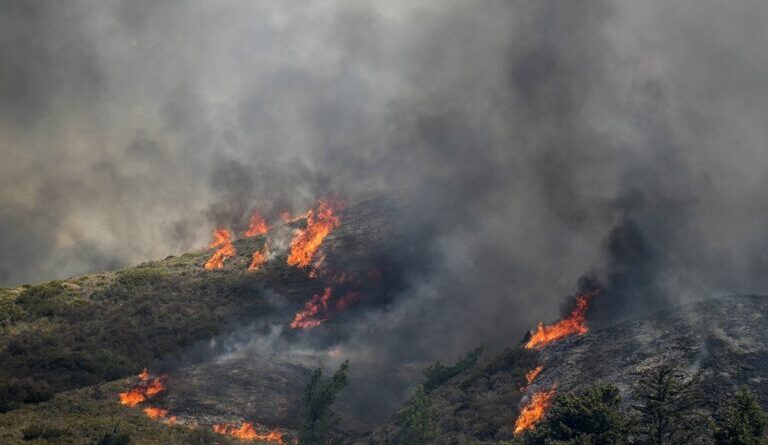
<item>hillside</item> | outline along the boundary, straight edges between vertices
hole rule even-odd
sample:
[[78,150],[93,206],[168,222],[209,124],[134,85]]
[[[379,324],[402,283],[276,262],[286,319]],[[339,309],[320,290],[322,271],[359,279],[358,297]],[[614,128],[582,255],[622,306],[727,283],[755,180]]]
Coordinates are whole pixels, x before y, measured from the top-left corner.
[[[139,444],[202,444],[238,442],[211,432],[212,425],[255,422],[260,433],[276,430],[290,441],[299,426],[302,390],[314,368],[332,369],[341,363],[337,346],[344,337],[344,319],[369,306],[385,304],[401,283],[410,263],[407,242],[400,237],[389,207],[372,200],[350,206],[342,212],[339,226],[322,243],[323,272],[313,276],[313,268],[289,266],[286,261],[287,235],[310,224],[305,217],[289,221],[265,235],[235,239],[235,252],[218,271],[203,268],[213,250],[205,249],[120,271],[99,273],[32,286],[0,290],[0,412],[0,443],[52,443],[91,444],[113,431],[126,432]],[[757,389],[762,402],[768,402],[764,370],[768,364],[767,297],[739,296],[698,302],[564,339],[538,350],[526,349],[512,338],[509,349],[476,357],[470,353],[455,365],[437,365],[426,381],[427,397],[436,408],[437,444],[493,444],[513,438],[513,426],[523,403],[531,393],[556,386],[564,394],[595,383],[611,383],[621,389],[625,406],[631,402],[637,372],[666,363],[700,375],[711,408],[719,405],[738,384]],[[399,430],[389,418],[404,396],[401,390],[425,381],[421,371],[429,364],[414,360],[391,364],[375,360],[354,363],[354,383],[337,403],[342,429],[358,444],[391,445]],[[366,298],[350,300],[321,320],[306,318],[319,323],[338,317],[328,328],[305,335],[291,326],[310,301],[318,301],[332,286]],[[162,393],[134,407],[118,404],[118,394],[162,379]],[[248,271],[253,252],[262,251],[269,240],[277,253],[257,271]],[[148,408],[167,410],[165,419],[151,420],[142,410]],[[542,373],[528,386],[525,374],[542,364]],[[139,378],[135,375],[148,366],[151,375]]]
[[[437,444],[494,444],[514,437],[512,429],[524,396],[520,389],[526,386],[525,373],[543,363],[543,370],[524,393],[529,394],[556,386],[559,393],[574,392],[593,384],[613,384],[621,390],[624,409],[633,401],[639,372],[664,364],[674,366],[692,376],[696,374],[701,391],[705,396],[702,407],[712,413],[722,406],[739,386],[745,385],[756,392],[763,406],[768,406],[768,389],[766,385],[768,362],[768,297],[750,295],[726,297],[702,301],[666,310],[641,319],[632,320],[577,336],[569,337],[537,351],[527,350],[519,346],[487,360],[447,381],[429,395],[437,413],[436,422],[439,426]],[[399,428],[390,423],[382,427],[366,440],[359,442],[380,445],[391,443]]]

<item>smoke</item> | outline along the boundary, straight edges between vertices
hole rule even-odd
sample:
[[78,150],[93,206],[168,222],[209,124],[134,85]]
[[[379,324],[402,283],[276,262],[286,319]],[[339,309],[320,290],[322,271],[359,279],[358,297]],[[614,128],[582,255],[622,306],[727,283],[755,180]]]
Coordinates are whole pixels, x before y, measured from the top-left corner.
[[223,3],[152,1],[0,1],[0,198],[0,284],[13,285],[120,267],[203,246],[216,224],[244,227],[250,210],[303,212],[318,196],[339,195],[351,203],[383,197],[394,206],[400,244],[379,254],[394,271],[382,296],[349,319],[348,349],[373,359],[451,358],[483,342],[498,347],[516,342],[527,327],[556,317],[558,304],[586,272],[605,288],[592,310],[596,320],[610,320],[658,309],[666,304],[729,293],[762,293],[768,286],[766,139],[768,55],[762,50],[768,6],[758,1],[719,2],[704,0],[632,2],[533,0],[356,2],[352,0],[281,2],[231,0]]

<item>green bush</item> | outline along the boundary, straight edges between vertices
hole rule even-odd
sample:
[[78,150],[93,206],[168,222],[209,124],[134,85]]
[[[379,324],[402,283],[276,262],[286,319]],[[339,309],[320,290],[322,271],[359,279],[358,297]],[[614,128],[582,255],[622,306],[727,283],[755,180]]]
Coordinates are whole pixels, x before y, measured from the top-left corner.
[[13,378],[9,379],[4,379],[0,380],[0,413],[9,411],[15,409],[22,403],[36,403],[48,400],[52,398],[53,394],[49,386],[46,382],[39,382],[28,378],[24,379]]
[[160,284],[166,278],[166,274],[163,270],[147,267],[138,267],[120,272],[117,275],[117,282],[124,286],[133,287],[148,286]]
[[57,439],[70,433],[67,429],[57,427],[52,425],[42,424],[34,424],[26,427],[22,430],[22,439],[25,440],[43,439],[49,441],[53,439]]
[[47,317],[64,314],[67,307],[67,292],[60,282],[52,282],[44,284],[30,287],[21,292],[15,302],[28,312],[38,317]]
[[424,370],[423,373],[426,379],[423,385],[424,391],[428,393],[440,386],[448,380],[466,370],[473,367],[484,350],[484,346],[480,346],[466,355],[465,357],[461,357],[453,366],[446,366],[438,361]]
[[131,443],[131,439],[129,434],[115,431],[110,433],[105,434],[95,445],[127,445]]

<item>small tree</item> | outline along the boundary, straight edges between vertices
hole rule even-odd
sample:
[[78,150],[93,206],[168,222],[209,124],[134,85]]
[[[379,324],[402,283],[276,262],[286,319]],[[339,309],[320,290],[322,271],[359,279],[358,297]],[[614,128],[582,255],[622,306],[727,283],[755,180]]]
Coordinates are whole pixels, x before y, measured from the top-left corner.
[[632,407],[637,414],[637,443],[645,445],[671,445],[696,443],[703,439],[707,432],[708,419],[696,407],[700,400],[700,396],[694,387],[694,380],[672,366],[663,365],[639,375],[639,383],[636,393],[637,401]]
[[332,407],[338,395],[346,386],[348,382],[347,375],[349,365],[348,361],[343,363],[330,379],[323,381],[321,369],[315,370],[305,390],[303,398],[304,407],[303,422],[299,431],[299,445],[325,445],[338,443],[340,439],[334,435],[334,431],[338,423],[338,418]]
[[546,417],[538,426],[513,442],[513,444],[540,445],[626,445],[628,441],[628,422],[619,409],[621,399],[619,391],[615,386],[592,386],[577,394],[564,394],[558,396]]
[[753,393],[746,388],[740,388],[726,407],[722,417],[717,424],[714,438],[717,445],[768,445],[768,419]]
[[423,386],[419,385],[416,389],[404,408],[395,415],[395,423],[399,430],[395,437],[394,444],[399,445],[427,445],[432,444],[437,437],[437,428],[435,424],[436,412],[431,401],[427,396]]

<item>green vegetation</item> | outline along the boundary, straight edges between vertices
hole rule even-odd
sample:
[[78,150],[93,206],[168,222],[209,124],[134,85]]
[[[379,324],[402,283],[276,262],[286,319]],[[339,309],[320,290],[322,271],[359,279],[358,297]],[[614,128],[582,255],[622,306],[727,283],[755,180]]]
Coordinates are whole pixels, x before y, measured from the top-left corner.
[[754,394],[746,388],[740,388],[734,395],[731,401],[727,405],[721,418],[717,423],[714,437],[716,445],[768,445],[768,418],[758,402]]
[[303,421],[299,431],[299,445],[331,445],[341,443],[342,438],[335,432],[338,425],[339,420],[332,407],[338,395],[347,385],[348,362],[344,362],[330,379],[322,380],[322,369],[316,369],[305,389],[303,400]]
[[[304,286],[305,275],[283,265],[275,265],[266,273],[248,273],[246,269],[251,247],[245,246],[240,256],[233,258],[224,270],[206,271],[201,267],[209,253],[186,254],[114,273],[104,273],[12,289],[0,289],[0,413],[15,409],[24,404],[47,400],[59,392],[101,383],[134,374],[159,359],[177,355],[193,344],[220,334],[223,327],[234,321],[248,319],[269,313],[273,309],[263,296],[264,288],[283,289]],[[305,293],[296,296],[303,300]]]
[[463,357],[460,357],[458,361],[452,366],[446,366],[438,361],[423,371],[426,379],[423,385],[424,391],[428,393],[432,391],[453,377],[474,366],[477,362],[484,349],[484,346],[480,346]]
[[432,444],[438,436],[438,430],[436,422],[436,411],[433,406],[432,402],[427,396],[423,386],[419,385],[413,393],[403,409],[396,414],[395,421],[398,431],[391,440],[391,445],[425,445]]
[[621,399],[618,388],[608,385],[606,386],[591,386],[577,394],[565,394],[557,396],[552,408],[543,422],[514,443],[529,445],[580,445],[584,444],[605,445],[628,445],[629,422],[619,409]]
[[708,420],[697,408],[701,403],[701,398],[695,387],[696,380],[689,377],[674,367],[663,365],[640,374],[636,392],[637,402],[632,407],[637,416],[635,436],[637,444],[660,445],[684,444],[696,443],[708,435]]

